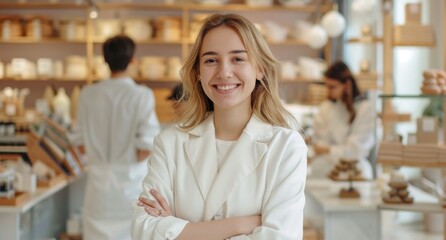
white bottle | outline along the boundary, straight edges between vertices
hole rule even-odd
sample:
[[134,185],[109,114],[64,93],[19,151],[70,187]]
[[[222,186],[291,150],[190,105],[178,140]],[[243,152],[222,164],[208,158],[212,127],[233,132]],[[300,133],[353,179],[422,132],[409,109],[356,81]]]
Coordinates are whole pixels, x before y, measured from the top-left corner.
[[52,105],[53,103],[54,113],[57,115],[62,118],[63,122],[67,124],[71,123],[70,112],[70,100],[67,94],[66,93],[64,88],[59,88],[56,95],[53,100]]

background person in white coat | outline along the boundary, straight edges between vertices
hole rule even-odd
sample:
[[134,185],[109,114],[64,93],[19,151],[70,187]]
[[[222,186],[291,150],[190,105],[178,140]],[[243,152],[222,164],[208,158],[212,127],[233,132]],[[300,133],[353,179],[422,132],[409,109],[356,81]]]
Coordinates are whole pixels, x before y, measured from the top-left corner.
[[127,66],[132,62],[135,50],[135,43],[129,38],[125,36],[116,36],[106,41],[103,45],[103,51],[104,57],[111,70],[111,79],[102,81],[83,88],[79,98],[77,126],[72,136],[73,143],[80,146],[80,149],[85,151],[90,163],[84,203],[83,218],[84,240],[121,240],[130,239],[130,229],[132,212],[131,207],[131,202],[138,198],[141,189],[141,183],[147,172],[147,164],[145,160],[152,150],[153,139],[159,132],[159,123],[154,109],[155,103],[153,93],[149,88],[138,85],[126,74]]
[[331,65],[324,75],[324,79],[328,95],[328,99],[320,104],[318,112],[314,118],[312,142],[312,147],[316,156],[312,160],[310,166],[311,170],[309,176],[313,178],[325,178],[341,158],[359,160],[358,166],[361,170],[364,177],[369,178],[373,177],[372,167],[369,158],[376,144],[375,129],[377,122],[377,118],[376,111],[372,102],[368,100],[362,95],[354,77],[346,64],[339,60]]
[[182,75],[185,101],[179,125],[168,128],[155,138],[154,151],[149,160],[149,172],[143,183],[143,190],[139,204],[135,204],[132,231],[133,239],[163,240],[168,239],[218,240],[227,239],[271,239],[290,240],[303,239],[303,226],[304,190],[306,175],[306,160],[307,148],[300,134],[289,127],[288,120],[292,117],[281,104],[278,93],[278,64],[265,41],[253,24],[240,15],[229,14],[225,15],[215,14],[205,20],[193,47],[181,71]]

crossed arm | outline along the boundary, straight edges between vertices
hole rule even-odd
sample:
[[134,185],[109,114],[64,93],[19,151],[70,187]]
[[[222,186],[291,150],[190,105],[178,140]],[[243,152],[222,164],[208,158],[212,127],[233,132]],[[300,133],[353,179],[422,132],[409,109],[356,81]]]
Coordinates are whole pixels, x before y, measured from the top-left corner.
[[[195,223],[189,222],[185,227],[181,233],[176,239],[181,240],[210,240],[214,239],[217,240],[226,239],[238,235],[251,234],[255,227],[261,226],[261,216],[257,215],[258,216],[235,217],[218,220],[203,222],[197,222]],[[143,207],[147,213],[154,217],[161,217],[174,216],[166,200],[156,190],[152,189],[150,192],[155,200],[152,200],[141,197],[139,199],[138,206]]]

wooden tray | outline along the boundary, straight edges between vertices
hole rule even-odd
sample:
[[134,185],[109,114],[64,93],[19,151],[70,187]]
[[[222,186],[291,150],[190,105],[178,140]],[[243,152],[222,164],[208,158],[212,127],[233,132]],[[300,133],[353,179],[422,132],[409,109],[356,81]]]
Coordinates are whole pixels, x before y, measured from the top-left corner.
[[58,174],[57,176],[52,179],[48,180],[42,180],[38,181],[37,186],[37,187],[41,187],[45,188],[47,187],[51,187],[61,182],[65,181],[67,177],[63,174]]
[[82,236],[80,235],[69,235],[66,233],[61,233],[60,236],[60,240],[82,240]]
[[27,192],[16,192],[14,198],[0,198],[0,205],[9,206],[14,206],[19,204],[28,199],[29,195]]

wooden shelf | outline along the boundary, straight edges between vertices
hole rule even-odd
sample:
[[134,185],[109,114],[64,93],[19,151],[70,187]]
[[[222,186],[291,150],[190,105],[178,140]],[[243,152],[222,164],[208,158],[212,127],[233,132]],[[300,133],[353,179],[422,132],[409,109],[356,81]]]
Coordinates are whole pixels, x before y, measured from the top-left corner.
[[398,167],[401,166],[412,167],[428,169],[429,168],[446,168],[446,161],[445,163],[425,162],[422,161],[418,162],[410,162],[404,161],[404,159],[400,161],[388,161],[384,159],[380,160],[379,157],[377,161],[378,164],[387,165]]
[[57,38],[44,38],[38,39],[31,37],[14,37],[16,38],[6,39],[8,40],[0,39],[0,44],[5,43],[14,43],[12,44],[21,43],[25,43],[23,44],[32,43],[60,43],[79,44],[86,44],[86,41],[78,41],[80,40],[72,41],[68,41],[63,39]]
[[[304,42],[299,40],[290,39],[286,39],[285,41],[278,42],[268,41],[266,42],[270,45],[274,45],[293,46],[306,46],[308,45]],[[189,45],[194,44],[195,41],[190,39],[188,40],[186,40]]]
[[[150,40],[142,41],[134,41],[139,45],[179,45],[183,44],[183,42],[182,40],[178,41],[169,41],[154,39],[148,39]],[[93,43],[98,44],[103,44],[105,40],[101,40],[97,39],[93,41],[95,42]]]
[[4,79],[0,79],[0,82],[8,81],[11,82],[61,82],[59,83],[68,82],[80,82],[82,83],[88,81],[85,79],[55,79],[51,78],[35,79],[22,79],[6,78],[2,78]]
[[47,3],[0,3],[0,9],[52,9],[75,9],[84,10],[88,8],[88,5],[84,4],[66,3],[53,3],[55,4]]
[[[250,6],[243,4],[224,4],[220,5],[204,4],[173,4],[171,5],[167,4],[133,3],[99,3],[98,8],[103,10],[112,9],[132,9],[155,10],[188,10],[211,11],[272,11],[276,10],[281,11],[289,11],[302,12],[313,13],[318,11],[319,7],[314,4],[310,4],[299,6],[284,6],[280,5],[266,6]],[[331,5],[325,4],[321,6],[321,11],[328,11]]]
[[445,211],[440,203],[428,203],[414,202],[416,203],[408,204],[397,204],[381,203],[378,208],[381,210],[405,211],[420,212],[432,212],[437,213]]
[[279,82],[280,86],[282,84],[323,84],[325,83],[321,80],[315,79],[310,79],[296,78],[298,79],[290,80],[280,80]]
[[393,46],[396,47],[427,47],[432,48],[437,46],[434,44],[426,44],[414,42],[393,42]]
[[349,43],[356,43],[371,44],[375,44],[384,42],[382,37],[372,36],[370,37],[363,37],[351,38],[346,41]]

